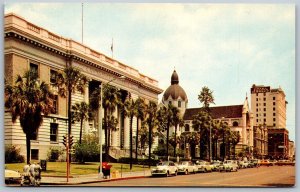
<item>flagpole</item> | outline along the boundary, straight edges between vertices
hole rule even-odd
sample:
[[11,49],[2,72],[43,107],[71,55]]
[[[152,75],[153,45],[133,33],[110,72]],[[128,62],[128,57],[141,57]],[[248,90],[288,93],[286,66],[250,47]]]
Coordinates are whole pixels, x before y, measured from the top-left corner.
[[111,49],[112,55],[112,59],[113,57],[113,37],[112,39]]

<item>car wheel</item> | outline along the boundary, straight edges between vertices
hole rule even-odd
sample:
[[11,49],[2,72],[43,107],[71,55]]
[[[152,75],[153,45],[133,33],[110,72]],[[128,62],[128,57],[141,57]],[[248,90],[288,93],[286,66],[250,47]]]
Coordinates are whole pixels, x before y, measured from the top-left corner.
[[169,171],[167,171],[166,176],[167,177],[169,177]]
[[207,169],[204,169],[205,174],[207,171]]
[[186,170],[185,173],[185,175],[188,175],[188,170]]
[[177,176],[178,173],[177,172],[176,170],[174,175]]

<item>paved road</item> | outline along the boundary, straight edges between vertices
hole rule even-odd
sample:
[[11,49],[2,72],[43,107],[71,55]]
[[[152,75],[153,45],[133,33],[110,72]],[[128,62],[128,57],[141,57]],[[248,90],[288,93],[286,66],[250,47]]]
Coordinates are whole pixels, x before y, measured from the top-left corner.
[[243,187],[253,187],[257,186],[262,187],[287,187],[295,185],[295,166],[272,166],[270,167],[263,167],[248,169],[243,169],[236,172],[222,172],[202,173],[187,175],[181,175],[169,177],[168,178],[162,177],[152,177],[139,179],[125,180],[115,181],[100,183],[85,184],[81,186],[201,186],[205,187],[209,186],[216,187],[232,186]]

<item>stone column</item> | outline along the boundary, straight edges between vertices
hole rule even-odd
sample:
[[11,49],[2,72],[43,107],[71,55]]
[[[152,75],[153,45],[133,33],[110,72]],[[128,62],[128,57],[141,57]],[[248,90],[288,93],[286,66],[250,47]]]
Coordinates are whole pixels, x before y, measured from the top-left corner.
[[125,117],[124,128],[124,147],[125,149],[129,149],[129,133],[130,135],[129,130],[130,132],[129,128],[130,130],[129,123],[129,118],[127,117]]
[[246,131],[247,127],[246,122],[247,124],[246,113],[247,112],[243,112],[242,117],[242,141],[243,145],[248,145],[247,140],[247,136]]

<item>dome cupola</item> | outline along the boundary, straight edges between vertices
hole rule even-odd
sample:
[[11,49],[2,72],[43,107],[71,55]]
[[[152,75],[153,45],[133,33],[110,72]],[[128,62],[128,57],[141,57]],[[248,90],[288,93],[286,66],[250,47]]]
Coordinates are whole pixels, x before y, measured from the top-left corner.
[[179,84],[179,80],[178,75],[176,71],[177,70],[174,70],[171,77],[171,84],[166,90],[163,96],[163,100],[167,101],[170,96],[171,96],[172,100],[178,100],[180,96],[180,98],[184,101],[187,101],[188,99],[186,94],[184,90]]

